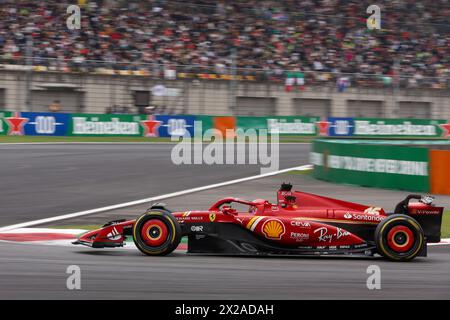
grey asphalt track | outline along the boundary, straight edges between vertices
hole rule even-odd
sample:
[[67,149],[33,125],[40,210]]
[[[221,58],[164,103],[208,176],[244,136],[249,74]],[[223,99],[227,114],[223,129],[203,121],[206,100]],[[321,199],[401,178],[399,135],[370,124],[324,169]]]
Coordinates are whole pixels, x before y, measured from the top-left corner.
[[[0,242],[0,299],[250,299],[450,299],[450,246],[430,247],[428,258],[418,258],[409,263],[395,263],[376,258],[334,257],[268,258],[201,256],[188,256],[181,252],[165,257],[149,257],[141,255],[137,250],[115,249],[104,249],[98,250],[77,246],[68,247]],[[75,170],[66,172],[62,170],[65,161],[77,163],[83,158],[98,169],[90,171],[91,178],[86,190],[71,189],[88,200],[100,196],[120,202],[116,197],[107,197],[110,185],[113,193],[140,192],[139,188],[134,189],[131,185],[135,180],[143,184],[147,183],[144,177],[137,177],[143,172],[129,165],[133,174],[127,175],[120,162],[113,159],[108,164],[104,164],[109,157],[121,157],[124,162],[127,154],[122,155],[116,146],[70,146],[69,151],[65,152],[66,147],[51,152],[57,159],[57,153],[61,155],[60,163],[50,162],[41,146],[35,146],[23,154],[32,158],[26,175],[16,168],[8,175],[10,179],[16,174],[19,179],[16,185],[30,191],[34,185],[52,181],[64,191],[53,186],[52,191],[62,197],[59,201],[65,201],[70,188],[67,184],[66,177],[73,177],[79,189],[88,175]],[[307,174],[282,174],[280,175],[164,200],[174,210],[206,208],[214,199],[231,195],[252,199],[258,197],[275,201],[275,190],[281,181],[290,181],[294,183],[295,189],[343,198],[347,200],[382,206],[390,210],[407,192],[374,189],[331,184],[315,180]],[[181,190],[184,184],[204,185],[202,178],[194,175],[203,171],[218,179],[237,177],[247,171],[220,170],[220,175],[206,167],[180,173],[168,170],[177,188],[171,191]],[[146,208],[142,205],[59,222],[52,224],[95,224],[119,217],[135,217]],[[297,146],[288,145],[292,149],[283,165],[288,167],[307,163],[307,146],[301,145]],[[81,269],[81,291],[73,291],[66,289],[66,270],[69,265],[78,265]],[[368,290],[366,286],[368,265],[378,265],[381,269],[381,290]],[[137,151],[131,146],[124,146],[125,152],[141,155],[134,158],[131,163],[145,165],[148,158],[145,150]],[[116,184],[102,176],[114,166],[120,170],[119,179],[122,184]],[[22,166],[28,162],[20,159],[21,150],[15,150],[9,164],[17,160]],[[436,202],[441,205],[450,206],[450,197],[438,196]],[[46,180],[46,173],[51,172],[52,165],[61,169],[62,173],[50,174],[50,180]],[[33,178],[35,162],[39,164],[41,180]],[[164,158],[152,154],[151,161],[164,162]],[[30,197],[37,209],[42,200]],[[161,178],[160,185],[164,187],[171,182]],[[0,159],[8,159],[0,147]],[[62,208],[75,211],[70,204]],[[95,187],[104,185],[104,189],[95,191]],[[146,197],[152,194],[146,194],[129,200]],[[154,170],[159,177],[165,175]],[[250,175],[260,171],[256,168]],[[104,184],[105,179],[111,183]],[[69,213],[65,210],[59,214]]]
[[[448,247],[430,247],[428,258],[421,258],[409,263],[398,263],[385,261],[380,259],[331,258],[255,258],[188,256],[180,252],[166,257],[146,257],[133,250],[115,249],[96,251],[89,248],[0,243],[0,299],[221,299],[225,300],[250,299],[450,299],[450,257]],[[78,265],[81,270],[81,290],[72,291],[67,289],[66,284],[67,277],[66,270],[69,265]],[[371,265],[378,265],[381,270],[381,290],[369,290],[366,285],[368,276],[367,267]]]
[[[171,160],[172,144],[98,144],[4,145],[0,144],[0,227],[13,224],[121,203],[254,175],[260,173],[261,165],[174,165]],[[310,144],[280,144],[280,168],[286,168],[308,163]]]

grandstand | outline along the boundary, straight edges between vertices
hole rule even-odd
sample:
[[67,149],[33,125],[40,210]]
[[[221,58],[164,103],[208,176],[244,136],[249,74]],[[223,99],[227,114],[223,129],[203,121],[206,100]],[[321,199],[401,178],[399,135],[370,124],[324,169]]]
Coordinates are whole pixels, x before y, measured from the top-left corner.
[[[401,115],[399,100],[429,104],[430,110],[419,116],[443,116],[437,97],[447,96],[450,85],[450,28],[449,22],[450,6],[448,0],[400,1],[377,1],[382,11],[380,30],[368,30],[366,9],[372,1],[323,0],[247,1],[176,1],[148,0],[144,1],[78,0],[82,13],[81,30],[69,30],[66,25],[67,8],[73,1],[2,0],[0,11],[0,108],[23,110],[32,109],[42,111],[54,96],[66,101],[63,106],[72,105],[70,111],[102,112],[117,105],[124,105],[134,113],[151,104],[172,112],[239,113],[236,98],[274,98],[279,102],[257,102],[271,105],[260,112],[242,111],[251,114],[303,112],[279,101],[289,99],[279,95],[305,94],[307,99],[323,99],[319,92],[355,92],[359,95],[345,99],[360,101],[362,95],[384,95],[381,116]],[[204,107],[191,107],[202,102],[200,97],[192,98],[192,92],[212,81],[218,84],[225,106],[216,107],[205,98]],[[162,85],[180,90],[181,96],[160,99],[151,95],[151,87]],[[333,107],[335,98],[328,96],[333,102],[319,113],[347,114],[346,108]],[[136,104],[136,97],[144,96],[150,92],[149,103]],[[117,87],[106,95],[99,82]],[[77,92],[76,97],[65,98],[65,91]],[[122,78],[143,78],[125,87],[129,81]],[[111,100],[103,104],[97,101],[107,97]],[[418,116],[415,111],[404,115]],[[423,105],[412,107],[419,110]]]

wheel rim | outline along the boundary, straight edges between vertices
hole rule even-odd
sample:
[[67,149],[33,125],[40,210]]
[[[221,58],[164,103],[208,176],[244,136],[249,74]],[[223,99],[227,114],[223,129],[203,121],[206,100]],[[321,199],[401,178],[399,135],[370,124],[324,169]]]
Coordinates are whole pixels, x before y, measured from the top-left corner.
[[150,246],[155,247],[162,245],[167,239],[169,234],[168,229],[164,222],[158,219],[153,219],[144,223],[144,224],[141,230],[141,235],[142,239],[146,244]]
[[413,247],[415,238],[413,233],[408,227],[404,226],[395,226],[388,232],[387,239],[388,246],[394,251],[403,253],[409,250]]

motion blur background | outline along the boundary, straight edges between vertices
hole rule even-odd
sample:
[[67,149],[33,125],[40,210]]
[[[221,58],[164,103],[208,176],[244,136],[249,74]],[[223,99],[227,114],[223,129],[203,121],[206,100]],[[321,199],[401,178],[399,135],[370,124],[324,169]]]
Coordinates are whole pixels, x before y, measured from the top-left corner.
[[[450,71],[449,0],[370,1],[316,0],[257,1],[253,0],[223,1],[148,1],[78,0],[82,15],[80,30],[69,30],[66,25],[67,7],[77,1],[0,0],[0,109],[12,111],[47,111],[52,108],[60,112],[250,115],[280,115],[339,116],[393,118],[450,118]],[[368,30],[366,23],[369,15],[366,10],[371,3],[381,7],[381,30]]]

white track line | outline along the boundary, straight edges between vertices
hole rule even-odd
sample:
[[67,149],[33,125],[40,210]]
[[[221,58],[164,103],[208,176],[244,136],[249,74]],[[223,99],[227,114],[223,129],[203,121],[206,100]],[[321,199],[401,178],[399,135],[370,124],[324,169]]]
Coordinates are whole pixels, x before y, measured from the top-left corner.
[[87,232],[89,230],[79,229],[65,229],[45,228],[17,228],[17,229],[6,231],[8,232],[0,232],[0,234],[3,233],[14,234],[18,234],[25,233],[23,234],[38,233],[47,233],[62,234],[66,234],[79,235],[79,234]]
[[56,221],[78,217],[113,210],[133,206],[174,197],[215,188],[239,183],[257,179],[276,175],[294,170],[299,170],[303,171],[312,169],[312,165],[304,165],[302,166],[289,168],[263,174],[223,182],[200,187],[180,191],[163,195],[142,199],[124,203],[98,208],[74,213],[52,217],[8,226],[0,228],[0,232],[8,231],[19,228],[23,228]]

